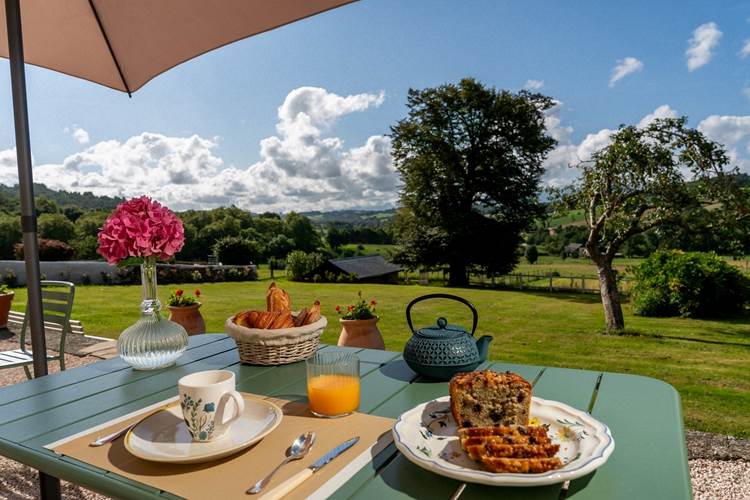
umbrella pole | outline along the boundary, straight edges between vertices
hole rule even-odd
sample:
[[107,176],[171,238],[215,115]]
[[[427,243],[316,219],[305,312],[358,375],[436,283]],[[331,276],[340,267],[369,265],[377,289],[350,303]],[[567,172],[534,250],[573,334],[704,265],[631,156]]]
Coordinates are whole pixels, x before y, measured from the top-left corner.
[[[34,202],[32,169],[29,132],[22,33],[19,0],[5,0],[6,17],[13,102],[17,160],[19,179],[21,214],[28,300],[26,314],[30,328],[32,342],[34,378],[47,375],[46,345],[43,320],[37,230],[37,222]],[[39,479],[41,497],[45,499],[60,498],[60,483],[58,479],[40,472]]]

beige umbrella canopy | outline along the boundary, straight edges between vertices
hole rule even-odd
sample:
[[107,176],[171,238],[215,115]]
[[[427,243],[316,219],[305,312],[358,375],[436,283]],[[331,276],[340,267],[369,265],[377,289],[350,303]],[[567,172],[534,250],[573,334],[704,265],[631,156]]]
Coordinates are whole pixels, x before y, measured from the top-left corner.
[[[25,59],[27,63],[75,76],[124,92],[134,92],[156,76],[179,64],[218,47],[246,38],[348,3],[353,0],[20,0]],[[4,18],[0,23],[0,56],[8,58],[6,22]]]

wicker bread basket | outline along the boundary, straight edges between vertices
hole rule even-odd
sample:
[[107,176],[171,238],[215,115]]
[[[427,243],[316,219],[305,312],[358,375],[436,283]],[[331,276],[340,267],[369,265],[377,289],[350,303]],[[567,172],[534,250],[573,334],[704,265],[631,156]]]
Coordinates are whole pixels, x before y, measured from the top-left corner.
[[283,329],[259,329],[240,326],[234,322],[235,315],[226,320],[225,327],[226,333],[234,339],[237,345],[241,363],[260,365],[279,365],[291,363],[307,359],[318,349],[320,337],[327,325],[327,319],[323,315],[318,321],[305,326]]

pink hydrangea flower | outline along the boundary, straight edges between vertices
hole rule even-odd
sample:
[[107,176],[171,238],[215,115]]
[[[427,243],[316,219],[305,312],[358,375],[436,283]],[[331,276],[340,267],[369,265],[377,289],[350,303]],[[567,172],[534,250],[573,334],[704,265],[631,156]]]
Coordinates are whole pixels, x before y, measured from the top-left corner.
[[111,265],[131,257],[147,258],[152,257],[163,260],[168,260],[181,250],[184,244],[184,229],[181,221],[172,211],[146,196],[122,202],[108,218],[98,236],[99,246],[97,252],[106,258]]

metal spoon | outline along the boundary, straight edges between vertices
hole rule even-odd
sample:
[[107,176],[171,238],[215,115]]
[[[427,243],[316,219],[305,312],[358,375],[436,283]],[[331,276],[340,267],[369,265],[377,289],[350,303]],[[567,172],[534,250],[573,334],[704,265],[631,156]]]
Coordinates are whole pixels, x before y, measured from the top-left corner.
[[257,494],[265,487],[275,473],[284,465],[291,461],[301,459],[308,453],[315,441],[316,436],[314,432],[309,432],[299,436],[287,450],[287,457],[270,473],[265,477],[256,483],[253,487],[248,489],[245,493],[252,494]]

